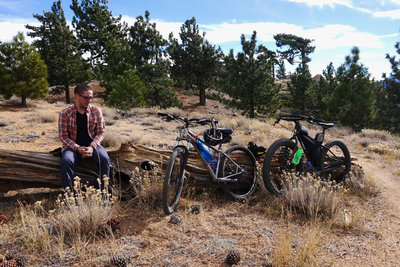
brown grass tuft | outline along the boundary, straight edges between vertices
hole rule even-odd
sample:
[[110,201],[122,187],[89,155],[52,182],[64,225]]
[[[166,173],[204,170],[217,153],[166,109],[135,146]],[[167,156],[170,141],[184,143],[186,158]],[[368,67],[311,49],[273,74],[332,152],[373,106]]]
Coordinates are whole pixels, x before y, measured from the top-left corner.
[[90,242],[96,242],[99,237],[106,235],[112,236],[111,228],[107,223],[110,219],[114,218],[116,214],[116,207],[111,195],[108,192],[108,178],[104,176],[104,190],[94,189],[96,188],[81,185],[79,177],[76,177],[74,183],[74,192],[68,190],[56,200],[56,206],[54,210],[47,211],[42,207],[41,202],[36,202],[33,207],[20,205],[21,233],[21,242],[26,250],[34,252],[39,252],[58,253],[61,258],[72,247],[78,255],[82,255],[84,252],[83,248]]
[[318,226],[314,225],[303,225],[303,235],[295,236],[293,231],[288,231],[287,228],[281,228],[280,237],[274,247],[272,254],[272,266],[323,266],[324,260],[322,256],[322,246],[320,236],[320,230]]
[[365,175],[365,173],[361,167],[353,166],[346,180],[346,184],[345,187],[348,192],[354,195],[356,195],[364,199],[371,198],[369,197],[376,196],[379,192],[379,190],[377,186],[374,178],[370,175]]
[[29,118],[28,121],[36,124],[45,123],[50,123],[57,122],[58,120],[58,115],[54,113],[50,113],[44,112],[42,113],[37,113],[32,117]]
[[135,192],[136,197],[132,201],[138,208],[142,210],[144,209],[149,210],[158,209],[161,205],[161,194],[163,186],[163,177],[162,166],[150,161],[149,164],[154,168],[151,170],[142,170],[137,167],[132,174],[130,182]]
[[304,177],[291,174],[286,174],[286,180],[283,192],[282,199],[284,203],[291,211],[295,211],[305,215],[308,218],[314,220],[318,217],[327,218],[332,218],[338,210],[338,205],[343,195],[343,186],[342,186],[330,181],[324,181],[318,178],[308,175]]

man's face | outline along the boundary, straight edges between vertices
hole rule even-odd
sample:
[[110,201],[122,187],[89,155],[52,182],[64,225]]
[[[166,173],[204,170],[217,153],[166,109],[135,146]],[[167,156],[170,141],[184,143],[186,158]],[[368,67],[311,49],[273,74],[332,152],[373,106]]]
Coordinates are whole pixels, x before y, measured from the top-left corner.
[[91,90],[87,91],[85,91],[80,94],[75,94],[76,104],[80,106],[81,107],[86,109],[93,98],[93,91]]

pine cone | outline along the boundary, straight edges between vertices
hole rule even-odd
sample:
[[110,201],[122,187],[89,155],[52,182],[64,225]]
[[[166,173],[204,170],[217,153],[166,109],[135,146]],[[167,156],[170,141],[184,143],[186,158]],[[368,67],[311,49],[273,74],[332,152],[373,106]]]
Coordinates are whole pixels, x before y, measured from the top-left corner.
[[126,267],[127,265],[126,259],[122,256],[116,255],[114,255],[111,260],[111,265],[114,267]]
[[191,209],[192,214],[199,214],[200,212],[200,206],[196,205],[193,205]]
[[169,222],[169,223],[176,224],[180,224],[182,221],[181,217],[178,215],[172,214],[174,215],[171,215]]
[[107,225],[109,225],[110,226],[112,230],[116,230],[119,227],[120,221],[118,218],[112,218],[107,221]]
[[239,263],[241,258],[240,259],[240,254],[238,250],[231,250],[227,255],[225,261],[228,265],[234,265]]
[[4,215],[0,215],[0,226],[4,224],[7,224],[8,222],[8,218]]

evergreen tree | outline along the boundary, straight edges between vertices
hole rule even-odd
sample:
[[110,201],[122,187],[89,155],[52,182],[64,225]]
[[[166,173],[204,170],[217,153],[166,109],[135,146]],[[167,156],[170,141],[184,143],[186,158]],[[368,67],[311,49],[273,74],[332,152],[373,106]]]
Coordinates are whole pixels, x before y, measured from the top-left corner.
[[313,90],[309,96],[312,102],[312,107],[314,115],[318,114],[319,118],[329,119],[328,108],[328,104],[333,93],[337,85],[337,81],[335,75],[335,69],[331,61],[330,64],[323,70],[323,74],[320,78],[318,82],[315,86],[315,90]]
[[112,83],[118,76],[123,74],[125,71],[134,67],[130,64],[129,54],[127,54],[127,26],[121,23],[121,17],[113,17],[112,12],[108,10],[107,0],[81,0],[80,3],[76,0],[72,0],[71,8],[74,13],[72,23],[75,29],[77,36],[81,43],[81,50],[83,54],[89,54],[88,60],[92,67],[96,78],[100,80],[102,85],[106,87],[106,95],[112,90]]
[[37,98],[45,96],[48,92],[47,73],[47,68],[39,53],[35,49],[35,47],[30,45],[26,42],[22,33],[18,33],[10,43],[1,43],[0,46],[0,94],[9,99],[13,94],[21,98],[21,103],[23,107],[26,107],[26,98]]
[[194,17],[192,19],[188,20],[182,25],[180,34],[181,44],[170,33],[168,51],[172,61],[171,72],[173,78],[185,85],[186,88],[199,90],[200,105],[206,105],[205,91],[211,84],[214,76],[219,64],[219,59],[221,56],[221,51],[209,43],[205,38],[205,33],[201,36]]
[[329,103],[329,111],[331,117],[339,120],[342,124],[353,127],[356,130],[360,130],[364,127],[370,126],[370,124],[375,114],[374,106],[376,98],[375,93],[376,84],[370,81],[370,75],[367,68],[363,64],[359,63],[359,49],[356,47],[352,47],[351,54],[345,57],[345,61],[337,70],[336,76],[338,84],[334,91],[331,99]]
[[286,74],[286,70],[285,65],[283,60],[279,60],[278,63],[278,67],[276,76],[278,80],[283,80],[287,78]]
[[168,70],[169,63],[166,58],[166,52],[167,40],[165,40],[156,28],[156,23],[151,23],[150,18],[150,13],[146,11],[144,16],[137,16],[135,24],[128,29],[129,36],[128,40],[129,50],[131,54],[132,64],[140,73],[140,77],[141,79],[149,90],[146,99],[147,105],[152,106],[159,106],[163,108],[174,106],[179,106],[180,104],[172,87],[173,83],[172,79],[168,77]]
[[303,69],[300,64],[296,69],[295,73],[291,75],[290,80],[288,84],[288,89],[290,97],[291,105],[294,108],[301,111],[304,114],[307,110],[311,110],[313,105],[312,100],[310,97],[313,93],[315,85],[310,72],[307,64]]
[[311,42],[314,40],[307,39],[290,34],[282,34],[278,34],[273,37],[276,41],[276,46],[282,49],[277,52],[292,65],[295,63],[296,56],[300,58],[301,69],[304,71],[306,68],[306,64],[311,61],[309,54],[313,53],[315,49],[315,46],[311,46]]
[[296,58],[299,58],[299,65],[296,69],[295,73],[291,75],[291,80],[288,85],[288,89],[290,96],[291,104],[294,108],[299,110],[303,113],[305,113],[307,108],[312,108],[312,102],[308,97],[313,94],[313,92],[315,85],[313,81],[307,64],[311,61],[309,54],[313,53],[316,47],[311,45],[312,40],[307,39],[290,34],[278,34],[273,37],[276,41],[276,45],[279,49],[278,52],[282,59],[286,59],[290,64],[294,64],[296,62]]
[[256,47],[256,32],[254,31],[251,38],[248,42],[243,34],[241,37],[242,51],[235,57],[232,49],[224,60],[224,66],[220,82],[222,90],[231,97],[230,104],[241,109],[253,119],[255,116],[256,112],[264,114],[273,115],[279,106],[278,93],[280,89],[275,86],[272,74],[272,68],[273,62],[270,57],[268,49],[261,45]]
[[[377,90],[377,99],[376,104],[377,112],[375,122],[375,126],[381,129],[388,130],[396,133],[400,133],[400,60],[394,56],[387,54],[386,57],[389,61],[391,65],[392,70],[388,78],[384,74],[384,81],[378,85]],[[400,42],[395,43],[396,52],[400,55]]]
[[144,83],[141,81],[137,70],[126,70],[123,75],[118,75],[117,79],[112,83],[112,88],[113,88],[107,101],[107,105],[118,108],[122,110],[126,111],[134,107],[142,107],[146,106],[145,97],[147,93],[147,89]]
[[85,63],[80,52],[78,51],[79,43],[72,31],[66,23],[64,12],[61,6],[61,1],[59,0],[53,3],[50,12],[46,12],[42,15],[34,14],[33,16],[42,24],[36,28],[36,26],[26,25],[27,29],[32,30],[27,35],[36,38],[33,43],[38,49],[42,59],[44,60],[48,68],[48,81],[51,86],[61,86],[65,92],[66,102],[70,103],[69,85],[85,81],[88,77]]

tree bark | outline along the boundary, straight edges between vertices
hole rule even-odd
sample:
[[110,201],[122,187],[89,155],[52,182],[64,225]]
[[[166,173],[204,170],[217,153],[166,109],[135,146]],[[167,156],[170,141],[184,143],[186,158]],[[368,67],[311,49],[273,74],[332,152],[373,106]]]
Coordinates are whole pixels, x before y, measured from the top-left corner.
[[69,104],[71,103],[70,98],[69,84],[67,81],[64,86],[65,88],[66,103]]
[[202,106],[206,106],[206,100],[205,89],[206,91],[205,87],[203,87],[201,86],[199,90],[200,99],[200,103],[198,103]]
[[[60,158],[48,152],[0,149],[0,192],[4,193],[10,190],[35,187],[40,187],[61,188],[60,167]],[[132,190],[130,183],[130,179],[138,179],[134,174],[137,169],[141,169],[141,165],[145,162],[152,162],[161,168],[163,175],[164,173],[172,150],[163,150],[151,148],[130,143],[124,143],[118,150],[108,151],[111,163],[111,179],[117,179],[124,192],[129,195]],[[98,178],[96,166],[92,163],[90,159],[85,159],[80,162],[75,171],[75,175],[80,177],[85,182],[93,182]],[[188,175],[207,177],[207,172],[202,163],[195,153],[190,153],[187,168],[186,168]]]

